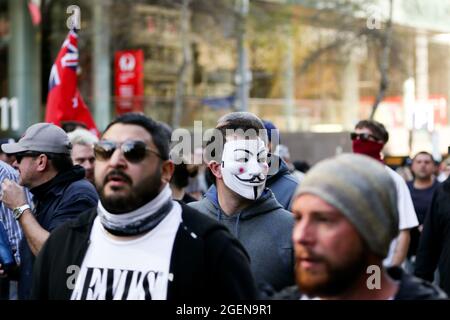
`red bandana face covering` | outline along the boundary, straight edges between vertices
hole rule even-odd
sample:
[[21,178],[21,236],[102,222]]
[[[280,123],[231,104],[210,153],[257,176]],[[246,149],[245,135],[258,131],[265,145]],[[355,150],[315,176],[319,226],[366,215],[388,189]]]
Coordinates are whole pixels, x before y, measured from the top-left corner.
[[352,148],[354,153],[360,154],[364,154],[381,162],[383,162],[380,154],[384,144],[377,142],[369,140],[363,140],[357,139],[352,141]]

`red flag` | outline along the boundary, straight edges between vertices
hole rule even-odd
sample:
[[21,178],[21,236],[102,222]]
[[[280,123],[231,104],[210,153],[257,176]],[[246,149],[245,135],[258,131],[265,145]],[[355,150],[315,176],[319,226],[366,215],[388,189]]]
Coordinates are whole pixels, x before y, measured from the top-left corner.
[[64,42],[52,67],[49,80],[49,90],[47,98],[47,104],[45,121],[61,126],[63,122],[78,122],[84,124],[90,131],[99,136],[99,133],[89,110],[82,98],[77,87],[77,76],[76,72],[78,65],[78,55],[77,34],[72,29],[68,35]]

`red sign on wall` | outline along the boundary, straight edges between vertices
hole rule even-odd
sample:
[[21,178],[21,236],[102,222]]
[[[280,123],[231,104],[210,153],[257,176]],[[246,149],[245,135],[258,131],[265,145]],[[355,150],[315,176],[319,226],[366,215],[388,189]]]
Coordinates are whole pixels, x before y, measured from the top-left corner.
[[115,85],[116,107],[116,114],[119,115],[129,112],[143,112],[143,96],[144,92],[143,75],[143,67],[144,59],[142,50],[127,50],[125,51],[119,51],[115,53]]

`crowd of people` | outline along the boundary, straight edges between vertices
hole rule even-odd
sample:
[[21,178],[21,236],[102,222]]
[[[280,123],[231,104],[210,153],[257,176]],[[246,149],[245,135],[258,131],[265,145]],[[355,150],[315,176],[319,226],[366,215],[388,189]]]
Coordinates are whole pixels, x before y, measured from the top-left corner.
[[113,120],[98,138],[86,129],[77,128],[68,132],[50,123],[38,123],[30,126],[17,142],[11,139],[1,141],[0,164],[0,299],[140,300],[211,301],[273,299],[309,300],[314,299],[360,299],[399,300],[447,299],[450,289],[450,219],[450,182],[446,177],[447,165],[438,166],[429,152],[419,152],[411,162],[412,180],[407,180],[383,162],[382,151],[389,139],[389,133],[381,123],[371,120],[359,121],[350,135],[353,152],[341,154],[321,161],[311,167],[305,161],[292,161],[288,147],[279,144],[279,134],[273,123],[248,112],[232,112],[218,119],[214,136],[201,147],[182,155],[173,153],[172,129],[166,124],[139,113],[127,113]]

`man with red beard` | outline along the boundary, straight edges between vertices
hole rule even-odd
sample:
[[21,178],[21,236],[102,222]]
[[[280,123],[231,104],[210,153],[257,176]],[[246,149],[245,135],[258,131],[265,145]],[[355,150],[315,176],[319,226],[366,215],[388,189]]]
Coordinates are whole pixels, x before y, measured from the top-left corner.
[[395,184],[382,165],[364,155],[344,154],[319,163],[308,172],[293,200],[292,210],[296,221],[293,231],[293,238],[296,261],[296,279],[298,287],[291,287],[276,295],[275,299],[363,299],[367,300],[434,299],[442,299],[447,296],[439,289],[406,273],[399,267],[384,268],[382,262],[387,254],[391,242],[398,233],[397,197]]
[[108,125],[100,140],[94,147],[95,159],[95,183],[101,199],[96,208],[80,214],[78,219],[62,226],[51,235],[38,257],[34,271],[32,297],[36,299],[108,300],[174,300],[178,301],[248,299],[255,299],[255,288],[248,257],[243,247],[223,226],[193,209],[172,200],[172,193],[169,185],[174,169],[174,163],[169,158],[169,135],[163,125],[141,114],[129,113],[118,118]]

